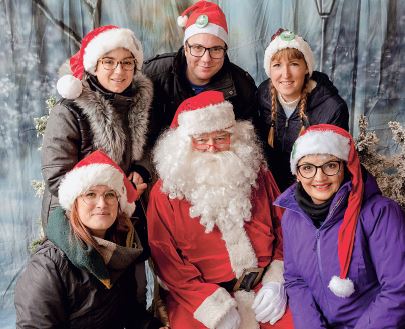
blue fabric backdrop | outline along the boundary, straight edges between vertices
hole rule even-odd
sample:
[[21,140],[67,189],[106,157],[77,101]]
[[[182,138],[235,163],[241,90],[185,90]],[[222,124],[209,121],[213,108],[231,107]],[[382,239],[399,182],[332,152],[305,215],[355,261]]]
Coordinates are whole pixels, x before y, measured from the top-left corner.
[[[44,102],[50,95],[56,95],[55,85],[59,66],[77,50],[82,36],[95,27],[107,24],[114,24],[133,29],[144,46],[145,58],[161,53],[175,50],[181,45],[182,31],[176,26],[176,17],[194,1],[154,0],[118,0],[112,1],[90,0],[0,0],[0,45],[0,106],[1,110],[0,131],[0,188],[2,197],[0,219],[0,328],[14,328],[13,292],[16,278],[29,257],[28,246],[39,234],[40,199],[36,198],[31,187],[31,179],[41,179],[39,148],[41,143],[36,134],[33,119],[48,113]],[[351,117],[351,131],[356,135],[359,115],[364,114],[368,117],[371,129],[376,130],[380,138],[380,152],[394,152],[387,124],[391,119],[405,124],[404,97],[404,87],[405,82],[403,61],[405,21],[405,2],[398,0],[336,0],[325,28],[323,71],[329,75],[348,104]],[[223,9],[228,20],[230,35],[229,53],[231,60],[250,72],[258,84],[266,78],[263,68],[263,54],[272,34],[280,27],[288,28],[302,35],[311,45],[319,64],[321,51],[322,23],[314,0],[225,0],[216,1]],[[323,4],[330,5],[332,0],[325,0]]]

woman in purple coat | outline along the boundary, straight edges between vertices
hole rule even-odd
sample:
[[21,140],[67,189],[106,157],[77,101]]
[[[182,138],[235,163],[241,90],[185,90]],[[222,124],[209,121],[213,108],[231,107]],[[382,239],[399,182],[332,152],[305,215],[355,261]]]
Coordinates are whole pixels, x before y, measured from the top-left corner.
[[296,329],[306,328],[364,329],[405,328],[405,215],[397,203],[382,196],[374,178],[361,167],[352,138],[349,133],[338,127],[326,123],[309,127],[295,142],[291,155],[291,170],[299,182],[289,188],[276,200],[275,204],[286,209],[282,222],[284,247],[285,283]]

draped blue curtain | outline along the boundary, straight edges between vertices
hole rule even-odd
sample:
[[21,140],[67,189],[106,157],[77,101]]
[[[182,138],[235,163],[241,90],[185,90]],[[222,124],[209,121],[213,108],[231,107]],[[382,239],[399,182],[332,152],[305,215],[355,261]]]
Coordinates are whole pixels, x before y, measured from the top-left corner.
[[[40,199],[35,196],[31,184],[32,179],[41,179],[39,149],[41,142],[34,128],[33,118],[47,114],[45,100],[53,95],[57,96],[55,86],[60,65],[78,50],[81,38],[92,29],[101,25],[114,24],[134,30],[144,47],[145,59],[159,53],[174,51],[181,45],[183,34],[176,24],[177,15],[195,1],[153,0],[118,0],[112,1],[90,0],[0,0],[0,100],[0,187],[2,200],[0,218],[0,328],[14,328],[13,292],[16,279],[29,257],[28,245],[40,235]],[[388,154],[395,151],[386,122],[394,120],[405,124],[404,97],[404,67],[402,59],[404,55],[405,2],[398,0],[336,0],[326,24],[323,71],[329,75],[348,104],[351,118],[351,131],[356,137],[358,119],[361,114],[366,114],[370,123],[369,128],[376,131],[380,139],[380,151]],[[280,27],[290,29],[303,36],[310,44],[315,54],[318,69],[321,51],[321,21],[314,0],[215,0],[223,9],[227,18],[230,35],[229,53],[230,59],[251,73],[258,85],[266,78],[263,68],[263,55],[272,34]],[[327,5],[332,0],[324,0]]]

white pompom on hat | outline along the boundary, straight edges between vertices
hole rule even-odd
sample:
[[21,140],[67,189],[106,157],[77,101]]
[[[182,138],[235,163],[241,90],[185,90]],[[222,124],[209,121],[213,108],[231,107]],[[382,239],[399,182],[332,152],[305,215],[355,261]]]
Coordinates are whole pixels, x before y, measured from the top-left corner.
[[308,127],[305,131],[303,131],[294,143],[290,160],[292,173],[297,175],[297,165],[300,159],[306,155],[325,154],[333,155],[346,162],[346,167],[351,176],[351,181],[352,185],[342,223],[340,224],[337,243],[340,271],[339,275],[334,275],[331,279],[328,286],[331,291],[337,296],[343,298],[351,296],[355,290],[353,282],[347,277],[348,275],[354,244],[357,223],[362,201],[364,186],[362,177],[360,161],[355,148],[355,144],[353,138],[346,130],[331,124],[319,124]]
[[299,50],[304,56],[309,72],[309,76],[311,76],[315,66],[315,61],[313,53],[309,45],[302,37],[297,35],[290,31],[280,28],[272,37],[270,42],[268,46],[265,51],[264,58],[264,63],[263,63],[265,71],[268,77],[270,77],[270,65],[272,57],[279,51],[283,49],[289,48],[293,48]]
[[225,15],[221,9],[217,4],[204,0],[200,0],[185,10],[177,19],[177,24],[184,29],[184,43],[193,35],[201,33],[206,33],[214,35],[218,37],[228,44],[228,29]]
[[175,129],[181,129],[182,132],[187,135],[192,135],[211,132],[230,128],[235,125],[236,122],[232,104],[224,99],[223,93],[218,91],[206,91],[200,93],[197,95],[184,100],[179,106],[172,121],[170,128]]
[[106,185],[118,193],[119,197],[119,203],[122,211],[130,217],[133,213],[135,209],[135,202],[138,198],[138,193],[121,168],[109,157],[103,151],[97,150],[87,156],[77,163],[72,170],[65,175],[59,187],[58,194],[59,203],[63,209],[70,211],[76,198],[93,186],[100,185]]
[[79,51],[70,58],[70,68],[71,74],[62,77],[58,80],[57,87],[58,93],[63,97],[69,99],[74,99],[80,96],[82,89],[82,85],[81,81],[84,71],[94,74],[96,69],[98,60],[105,54],[117,48],[124,48],[129,50],[133,55],[137,63],[137,69],[141,69],[143,62],[143,50],[141,44],[132,31],[128,29],[112,25],[107,25],[95,29],[88,33],[83,39]]

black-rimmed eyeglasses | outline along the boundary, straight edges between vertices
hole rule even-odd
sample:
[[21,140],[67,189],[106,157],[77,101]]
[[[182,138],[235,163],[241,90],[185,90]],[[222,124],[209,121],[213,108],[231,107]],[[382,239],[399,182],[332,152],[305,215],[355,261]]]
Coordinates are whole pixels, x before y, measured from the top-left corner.
[[205,47],[199,44],[195,44],[191,45],[186,41],[186,44],[190,51],[190,54],[195,57],[203,57],[206,51],[208,50],[209,54],[212,59],[222,59],[227,51],[227,47],[217,46],[209,47]]
[[328,176],[332,176],[336,175],[340,172],[341,166],[342,161],[329,161],[319,166],[313,165],[315,164],[310,164],[308,163],[297,166],[297,169],[301,176],[308,179],[313,178],[316,174],[318,169],[320,168],[324,174]]

